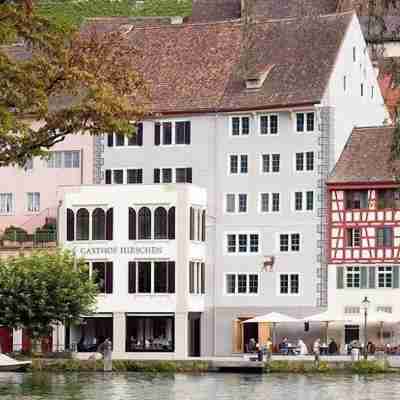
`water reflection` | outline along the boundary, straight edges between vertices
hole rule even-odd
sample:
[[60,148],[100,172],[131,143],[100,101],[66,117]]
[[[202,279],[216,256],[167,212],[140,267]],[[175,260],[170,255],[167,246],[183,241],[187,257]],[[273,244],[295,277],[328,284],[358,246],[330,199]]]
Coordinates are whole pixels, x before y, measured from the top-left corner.
[[236,374],[205,374],[193,375],[187,374],[167,375],[127,373],[121,374],[83,373],[59,374],[26,374],[0,373],[0,400],[7,400],[160,400],[244,400],[372,400],[379,399],[394,400],[399,398],[400,386],[400,375],[380,375],[371,377],[342,375],[323,376],[313,375],[258,375]]

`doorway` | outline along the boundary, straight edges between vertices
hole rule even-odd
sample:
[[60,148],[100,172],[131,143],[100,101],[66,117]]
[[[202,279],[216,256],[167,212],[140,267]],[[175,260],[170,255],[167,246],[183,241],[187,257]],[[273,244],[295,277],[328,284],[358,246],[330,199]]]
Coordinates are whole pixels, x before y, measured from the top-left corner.
[[247,353],[251,350],[249,347],[250,342],[253,338],[254,339],[256,344],[257,342],[258,344],[259,338],[258,332],[259,333],[258,327],[258,323],[244,323],[243,326],[243,347],[246,353]]
[[190,357],[200,357],[201,353],[201,314],[197,313],[189,313],[188,321],[189,325],[189,354]]
[[352,342],[353,341],[359,341],[360,331],[359,325],[345,325],[345,344],[348,344]]

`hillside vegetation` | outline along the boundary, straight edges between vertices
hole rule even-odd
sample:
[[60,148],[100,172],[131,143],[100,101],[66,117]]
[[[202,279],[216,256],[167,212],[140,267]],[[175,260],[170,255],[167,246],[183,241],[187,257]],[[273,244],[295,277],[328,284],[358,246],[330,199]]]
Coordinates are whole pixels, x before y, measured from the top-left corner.
[[126,16],[186,16],[191,14],[191,0],[145,0],[141,1],[131,0],[43,0],[38,2],[38,9],[40,14],[55,20],[62,26],[66,28],[72,26],[78,27],[86,18],[97,17]]

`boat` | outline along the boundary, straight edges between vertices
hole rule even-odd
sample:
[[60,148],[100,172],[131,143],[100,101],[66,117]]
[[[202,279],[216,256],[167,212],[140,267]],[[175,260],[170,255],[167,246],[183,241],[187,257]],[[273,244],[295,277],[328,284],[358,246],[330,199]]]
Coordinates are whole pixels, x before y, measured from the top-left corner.
[[14,359],[3,354],[0,354],[0,372],[10,372],[15,371],[22,370],[28,367],[32,363],[29,361],[18,361]]

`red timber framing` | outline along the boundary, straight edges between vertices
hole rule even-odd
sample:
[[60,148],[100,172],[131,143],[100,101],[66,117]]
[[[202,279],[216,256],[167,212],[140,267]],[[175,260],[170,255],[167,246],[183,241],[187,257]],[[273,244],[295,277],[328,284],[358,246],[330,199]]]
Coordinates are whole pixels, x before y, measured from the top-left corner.
[[[376,263],[388,263],[399,262],[400,258],[400,208],[388,208],[378,209],[377,193],[378,189],[398,189],[396,185],[381,182],[376,184],[361,185],[331,184],[328,187],[327,244],[327,255],[330,264],[342,264],[355,263],[359,264]],[[346,196],[350,190],[367,190],[367,203],[366,207],[358,209],[346,209]],[[376,237],[378,229],[384,227],[392,228],[392,245],[388,247],[378,246]],[[360,246],[353,246],[348,242],[348,237],[347,229],[360,229]]]

